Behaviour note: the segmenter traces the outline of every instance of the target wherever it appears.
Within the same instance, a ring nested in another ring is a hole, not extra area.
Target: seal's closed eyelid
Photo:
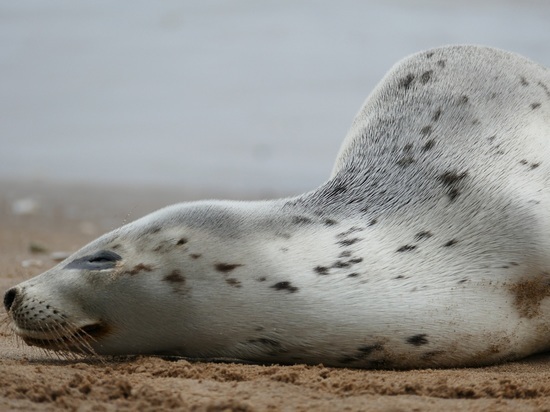
[[[99,270],[110,269],[114,267],[117,261],[121,260],[123,258],[121,256],[111,251],[101,250],[92,255],[83,256],[74,260],[65,266],[65,268],[70,269],[76,269]]]
[[[122,259],[121,256],[113,252],[105,250],[102,250],[90,256],[85,256],[88,258],[88,262],[96,263],[103,262],[112,262],[117,261]]]

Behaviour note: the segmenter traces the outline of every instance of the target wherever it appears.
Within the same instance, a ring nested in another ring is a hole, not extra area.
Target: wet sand
[[[330,368],[322,366],[264,366],[208,363],[190,363],[184,360],[168,360],[155,357],[134,357],[96,361],[92,359],[60,360],[17,342],[5,325],[0,327],[0,410],[77,410],[81,411],[148,410],[250,411],[341,410],[409,411],[414,410],[471,410],[488,411],[495,410],[550,411],[550,355],[538,355],[519,362],[484,368],[401,371],[372,371]],[[179,194],[167,189],[131,189],[52,185],[39,182],[31,184],[0,182],[0,288],[2,292],[10,286],[44,271],[55,263],[50,256],[51,251],[74,251],[103,232],[169,203],[203,197],[214,197],[214,193],[187,193],[182,189]],[[14,214],[13,205],[25,206],[21,199],[27,199],[27,214]]]

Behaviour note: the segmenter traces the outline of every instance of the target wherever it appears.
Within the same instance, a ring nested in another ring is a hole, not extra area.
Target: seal
[[[301,363],[360,368],[407,368],[480,366],[512,360],[550,349],[550,70],[515,54],[480,46],[449,46],[421,52],[399,62],[373,91],[354,120],[329,179],[317,189],[292,198],[256,202],[202,201],[168,206],[98,238],[55,267],[8,290],[3,300],[15,333],[28,344],[55,351],[102,355],[159,354],[191,358],[286,364]]]

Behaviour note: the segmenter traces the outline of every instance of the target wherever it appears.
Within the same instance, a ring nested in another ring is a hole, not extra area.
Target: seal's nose
[[[8,313],[17,295],[17,289],[15,288],[11,288],[5,293],[3,302],[5,308]]]

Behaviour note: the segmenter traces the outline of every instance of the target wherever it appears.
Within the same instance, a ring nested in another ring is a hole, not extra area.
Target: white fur
[[[295,198],[261,202],[202,202],[174,205],[151,214],[101,237],[46,273],[14,287],[10,309],[16,333],[23,337],[50,339],[69,335],[83,326],[101,324],[107,332],[86,341],[99,354],[162,353],[197,358],[236,359],[255,362],[316,363],[339,366],[396,368],[482,365],[508,360],[550,349],[550,189],[550,71],[517,55],[485,47],[451,46],[419,53],[397,64],[374,91],[356,117],[337,158],[331,178],[318,189]],[[91,270],[68,268],[71,262],[104,249],[122,256],[114,268]],[[58,330],[59,316],[38,320],[32,316],[40,310],[52,314],[54,309],[68,317],[72,326]],[[29,342],[55,349],[80,350],[68,344]],[[33,310],[22,309],[32,301]]]

